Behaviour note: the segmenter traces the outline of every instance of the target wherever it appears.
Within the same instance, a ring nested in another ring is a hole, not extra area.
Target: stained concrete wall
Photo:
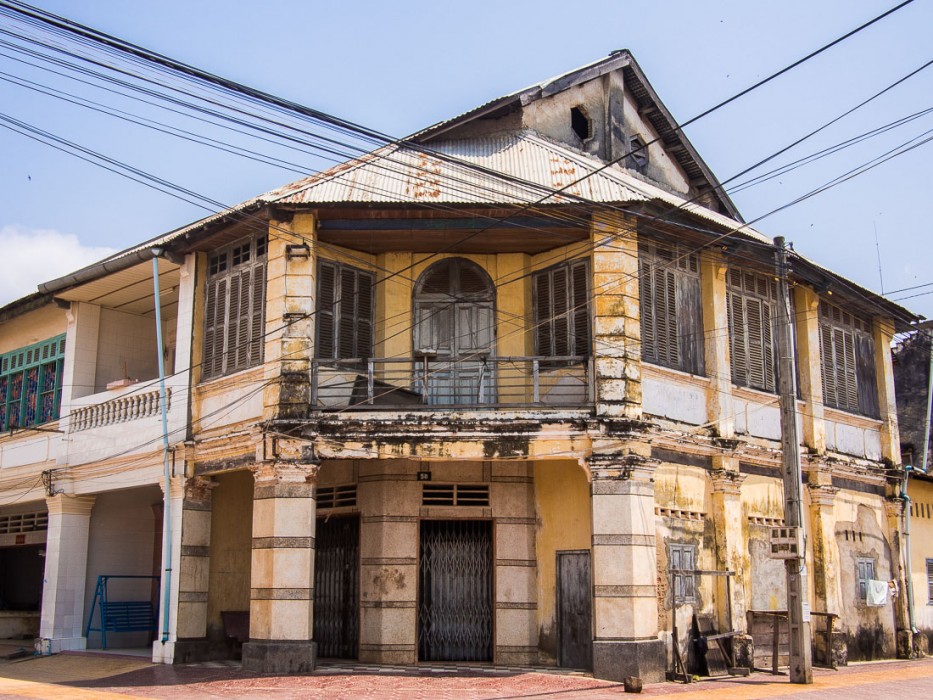
[[[213,480],[218,484],[212,491],[211,530],[207,624],[208,637],[217,640],[224,639],[221,611],[248,611],[250,607],[250,589],[253,489],[253,478],[251,472],[243,470],[216,475]]]
[[[148,317],[125,313],[109,309],[101,309],[100,316],[99,339],[94,393],[105,391],[107,383],[127,377],[142,380],[152,379],[158,376],[158,353],[156,343],[156,331],[154,319]]]
[[[556,567],[557,551],[590,550],[592,537],[590,485],[583,469],[577,463],[564,461],[542,461],[534,463],[536,525],[535,530],[535,549],[537,564],[537,635],[541,661],[545,663],[557,663],[557,592]]]
[[[161,550],[161,516],[162,492],[156,486],[97,494],[89,524],[84,624],[92,612],[91,607],[99,575],[131,575],[146,576],[159,575],[158,555]],[[157,608],[159,586],[157,580],[112,580],[108,586],[108,600],[151,600]],[[148,633],[108,633],[108,648],[126,648],[147,646]],[[92,632],[88,637],[88,648],[101,648],[100,632]],[[99,613],[94,611],[94,624],[99,627]]]

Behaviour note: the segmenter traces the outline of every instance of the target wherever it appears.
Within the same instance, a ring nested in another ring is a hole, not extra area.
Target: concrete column
[[[872,333],[874,348],[879,414],[882,421],[881,434],[881,442],[882,458],[895,465],[901,465],[900,445],[891,348],[894,331],[893,325],[889,320],[875,318],[872,322]]]
[[[640,314],[639,307],[639,275],[636,224],[631,217],[613,216],[592,222],[593,264],[594,338],[597,415],[613,418],[640,419],[642,414]]]
[[[650,470],[634,466],[632,457],[594,455],[590,458],[592,506],[592,559],[594,640],[593,645],[593,672],[595,677],[617,681],[627,676],[638,676],[648,683],[664,680],[666,657],[665,645],[659,638],[654,485]]]
[[[316,645],[313,639],[314,542],[316,519],[316,505],[313,492],[319,465],[294,462],[262,463],[254,469],[253,533],[251,566],[250,641],[243,646],[243,668],[252,671],[266,673],[305,673],[313,671],[316,663]]]
[[[912,658],[916,656],[914,635],[910,624],[905,577],[908,573],[901,550],[901,526],[903,521],[905,502],[902,498],[894,496],[885,499],[884,507],[885,513],[885,536],[890,545],[891,557],[891,578],[898,582],[899,594],[894,601],[896,636],[896,654],[898,658]],[[916,605],[918,598],[922,601],[922,595],[918,597],[916,587],[914,595]]]
[[[839,556],[835,532],[835,498],[838,488],[831,486],[831,474],[827,471],[809,471],[809,482],[810,520],[807,527],[812,553],[812,575],[811,579],[814,595],[814,611],[842,614],[842,597],[840,585]],[[814,618],[812,640],[815,658],[826,664],[832,654],[838,665],[847,665],[847,647],[844,633],[838,631],[831,640],[826,638],[821,620]]]
[[[734,437],[734,408],[732,398],[732,388],[726,276],[728,268],[721,254],[710,250],[700,257],[700,265],[706,369],[710,382],[707,398],[708,419],[720,438],[730,439]]]
[[[727,586],[725,577],[717,577],[716,587],[718,603],[717,608],[721,629],[745,632],[747,628],[745,582],[750,566],[747,541],[746,521],[741,502],[741,485],[747,476],[739,473],[737,459],[732,457],[721,457],[710,475],[712,495],[712,514],[716,537],[716,570],[736,572]],[[727,596],[727,591],[731,591],[731,600]]]
[[[207,634],[207,618],[211,529],[211,493],[216,484],[210,477],[193,477],[186,480],[184,493],[180,557],[177,635],[179,639],[204,639]]]
[[[800,393],[805,403],[802,415],[803,442],[814,454],[824,454],[826,449],[822,377],[822,365],[820,344],[819,309],[819,297],[814,290],[798,283],[794,288],[795,329]]]
[[[89,527],[91,513],[95,500],[93,496],[80,497],[59,494],[46,499],[48,511],[48,523],[44,583],[40,623],[40,648],[45,654],[86,648],[84,611]]]

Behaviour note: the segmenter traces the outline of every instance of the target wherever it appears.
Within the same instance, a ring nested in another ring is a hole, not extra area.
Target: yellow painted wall
[[[223,637],[220,611],[234,610],[241,611],[250,609],[250,579],[251,563],[253,478],[249,471],[237,471],[221,474],[215,477],[218,486],[212,490],[212,505],[208,611],[207,616],[208,636],[215,639]]]
[[[933,560],[933,482],[914,478],[910,480],[908,489],[913,507],[910,526],[911,568],[914,603],[914,618],[916,626],[930,638],[929,648],[933,650],[933,604],[926,565],[927,560]]]
[[[534,463],[534,477],[537,520],[536,537],[538,622],[539,632],[539,646],[545,657],[556,659],[557,644],[556,611],[556,552],[566,550],[590,550],[592,538],[590,488],[585,472],[577,463],[569,461],[542,461]]]
[[[0,324],[0,355],[36,343],[41,342],[66,332],[67,326],[65,311],[51,303],[41,308],[34,310]]]

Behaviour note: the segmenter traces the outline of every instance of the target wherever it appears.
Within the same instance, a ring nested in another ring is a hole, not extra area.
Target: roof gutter
[[[171,253],[161,246],[154,246],[150,248],[140,249],[95,263],[70,274],[38,285],[38,292],[45,294],[54,294],[71,287],[90,282],[105,276],[126,270],[140,263],[146,262],[154,258],[162,257],[176,264],[182,264],[183,258]]]

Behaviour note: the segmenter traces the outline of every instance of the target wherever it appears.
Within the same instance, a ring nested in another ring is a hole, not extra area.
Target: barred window
[[[4,431],[38,425],[59,418],[61,398],[65,338],[63,334],[39,343],[18,349],[0,356],[0,430]]]
[[[639,241],[639,280],[642,356],[644,361],[696,374],[704,374],[704,336],[702,324],[702,305],[698,255],[689,253],[680,247]]]
[[[374,275],[370,272],[337,262],[320,261],[318,265],[318,295],[316,321],[316,356],[323,359],[366,359],[371,357],[373,351]]]
[[[774,280],[766,276],[747,271],[731,269],[727,277],[728,316],[730,336],[731,371],[733,384],[770,392],[776,391],[775,353],[773,335],[773,324],[777,299],[777,288]]]
[[[819,311],[822,379],[824,404],[831,407],[876,418],[879,413],[877,388],[875,380],[874,346],[869,322],[837,306],[821,300]]]
[[[263,359],[263,344],[265,313],[266,252],[266,237],[247,239],[209,256],[205,311],[205,330],[203,356],[203,371],[205,378],[219,377],[260,364]]]
[[[561,264],[537,272],[533,275],[535,342],[536,355],[547,357],[590,356],[589,283],[589,263],[585,259]]]

